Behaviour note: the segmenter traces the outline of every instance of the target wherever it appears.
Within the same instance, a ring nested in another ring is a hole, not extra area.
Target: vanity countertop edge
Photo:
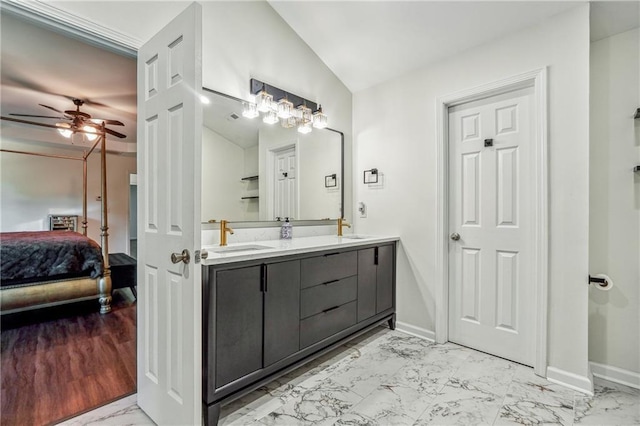
[[[399,241],[399,236],[371,236],[355,237],[347,235],[342,237],[332,235],[317,236],[293,238],[289,240],[281,239],[229,244],[226,248],[234,251],[218,253],[214,250],[226,249],[216,245],[209,245],[202,248],[208,252],[208,258],[202,260],[202,266],[225,264],[250,260],[272,258],[297,254],[310,253],[327,250],[342,249]],[[270,248],[251,249],[258,246]],[[244,246],[248,247],[246,251],[241,250]]]

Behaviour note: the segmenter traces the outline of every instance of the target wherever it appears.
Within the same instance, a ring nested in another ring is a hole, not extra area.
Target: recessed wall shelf
[[[249,181],[258,180],[259,178],[259,176],[257,175],[255,176],[250,176],[242,178],[240,179],[244,181]]]
[[[246,200],[250,200],[257,199],[260,197],[258,196],[244,196],[246,197],[241,197],[241,199]]]

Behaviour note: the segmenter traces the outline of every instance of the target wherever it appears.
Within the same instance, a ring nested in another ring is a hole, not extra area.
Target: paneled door
[[[449,340],[453,342],[532,366],[534,361],[534,291],[530,276],[534,253],[531,210],[533,203],[531,155],[533,139],[532,113],[533,88],[526,88],[449,108]]]
[[[201,363],[201,265],[196,262],[194,251],[200,249],[201,144],[202,108],[197,93],[202,86],[201,70],[202,34],[201,5],[193,3],[143,46],[138,53],[138,232],[139,236],[138,259],[138,292],[137,340],[138,352],[137,374],[138,405],[159,425],[201,425],[202,400]]]
[[[297,218],[297,190],[296,167],[296,156],[295,145],[275,153],[275,177],[274,175],[275,183],[274,200],[275,212],[274,216],[283,218],[287,217],[292,218]]]

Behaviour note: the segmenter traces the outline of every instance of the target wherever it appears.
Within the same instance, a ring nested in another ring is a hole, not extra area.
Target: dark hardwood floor
[[[114,292],[113,312],[106,315],[99,315],[97,301],[84,302],[2,316],[0,320],[1,336],[0,370],[1,388],[0,424],[4,426],[19,425],[49,425],[92,409],[132,393],[136,391],[136,305],[128,295],[128,290]]]

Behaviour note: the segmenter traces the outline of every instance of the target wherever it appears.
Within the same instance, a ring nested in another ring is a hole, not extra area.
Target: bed
[[[104,265],[101,248],[95,241],[79,233],[71,231],[32,231],[0,233],[0,287],[2,291],[2,312],[6,313],[27,307],[47,305],[73,300],[90,298],[100,294],[100,282],[104,272]]]
[[[83,201],[82,212],[83,216],[81,233],[70,231],[45,231],[11,232],[0,233],[0,315],[30,309],[55,305],[68,302],[93,299],[97,298],[100,305],[100,313],[105,314],[111,312],[111,296],[112,288],[108,249],[108,233],[106,171],[106,138],[103,123],[102,130],[93,147],[81,157],[74,157],[1,149],[2,152],[40,156],[83,161]],[[100,244],[87,237],[87,159],[98,145],[101,144],[101,240]],[[3,120],[17,121],[3,116]],[[28,124],[43,125],[38,122]],[[18,120],[22,123],[28,123],[23,120]]]

